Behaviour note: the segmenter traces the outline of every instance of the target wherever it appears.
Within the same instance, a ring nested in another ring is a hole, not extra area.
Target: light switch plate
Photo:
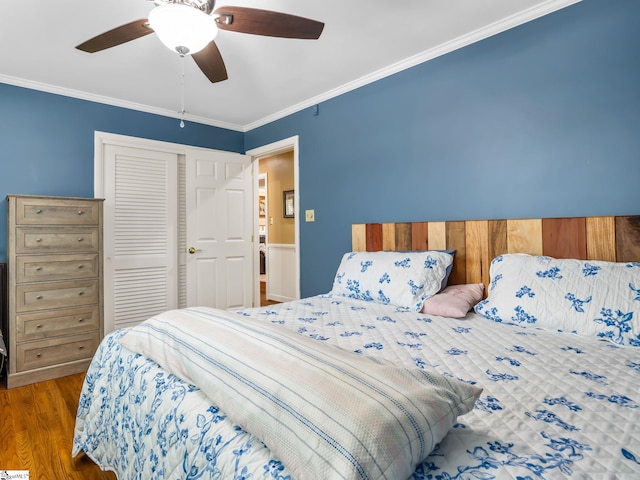
[[[315,220],[315,213],[313,209],[309,210],[306,210],[305,213],[305,221],[308,222],[314,222]]]

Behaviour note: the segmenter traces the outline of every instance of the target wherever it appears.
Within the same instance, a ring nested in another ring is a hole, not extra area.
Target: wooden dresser
[[[102,337],[103,324],[102,223],[102,199],[8,195],[8,240],[7,245],[9,314],[7,331],[9,355],[7,374],[7,389],[85,371]]]

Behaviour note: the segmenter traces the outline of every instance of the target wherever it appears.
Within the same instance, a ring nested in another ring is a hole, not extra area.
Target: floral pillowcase
[[[448,253],[435,251],[413,252],[351,252],[344,255],[336,274],[331,292],[334,295],[391,305],[407,311],[419,311],[422,307],[424,300],[436,294],[441,288],[441,284],[447,273],[447,268],[453,263],[453,256]]]
[[[489,297],[475,306],[476,312],[494,321],[533,325],[542,328],[599,337],[621,345],[640,347],[640,263],[620,263],[554,258],[521,254],[510,254],[497,257],[492,261],[490,273]]]

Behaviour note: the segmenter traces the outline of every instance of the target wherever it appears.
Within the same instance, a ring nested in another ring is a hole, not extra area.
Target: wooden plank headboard
[[[453,269],[449,284],[480,283],[489,284],[489,270],[491,259],[503,253],[526,253],[534,255],[545,255],[558,258],[570,258],[624,262],[640,262],[640,216],[549,218],[541,219],[484,220],[370,224],[352,224],[352,251],[387,251],[452,249],[456,250]]]

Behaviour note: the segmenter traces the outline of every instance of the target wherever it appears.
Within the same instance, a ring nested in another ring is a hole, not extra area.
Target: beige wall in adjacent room
[[[267,221],[268,231],[268,242],[274,244],[295,244],[295,218],[283,218],[283,191],[294,189],[294,174],[293,151],[291,151],[259,159],[259,174],[267,173],[267,193],[268,217]]]

